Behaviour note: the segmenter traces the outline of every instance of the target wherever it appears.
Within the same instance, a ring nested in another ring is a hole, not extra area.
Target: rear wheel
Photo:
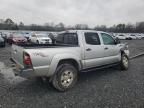
[[[120,66],[122,70],[128,70],[129,64],[129,60],[127,56],[125,55],[127,54],[122,54],[121,57],[121,61]]]
[[[74,86],[77,81],[78,74],[77,70],[73,65],[66,63],[59,65],[56,71],[56,73],[53,78],[52,83],[55,88],[60,91],[66,91]]]

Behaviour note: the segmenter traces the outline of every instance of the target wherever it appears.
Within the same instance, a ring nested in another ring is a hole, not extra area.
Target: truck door
[[[119,45],[116,45],[115,42],[114,38],[110,35],[106,33],[100,33],[101,35],[101,37],[103,41],[104,50],[104,54],[105,62],[108,64],[118,62],[120,59],[120,51],[119,53],[120,50]]]
[[[99,33],[93,32],[85,32],[84,35],[84,39],[85,43],[84,47],[85,45],[84,52],[84,61],[85,65],[84,68],[91,68],[99,66],[104,65],[104,62],[105,64],[103,57],[104,59],[105,54],[104,53],[104,46],[102,45],[101,44],[100,38],[98,34]]]

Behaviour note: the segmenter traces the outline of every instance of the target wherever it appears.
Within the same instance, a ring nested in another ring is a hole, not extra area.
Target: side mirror
[[[120,44],[121,43],[119,39],[117,37],[115,40],[115,44]]]

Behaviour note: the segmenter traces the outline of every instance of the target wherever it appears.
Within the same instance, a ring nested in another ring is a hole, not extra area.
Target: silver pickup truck
[[[121,42],[117,40],[119,39],[114,39],[111,35],[105,32],[89,30],[68,30],[70,31],[66,31],[59,33],[56,40],[56,44],[50,45],[36,45],[32,44],[20,45],[12,45],[12,56],[11,60],[13,61],[14,65],[14,71],[15,75],[19,75],[19,76],[27,78],[36,77],[44,77],[49,78],[50,83],[58,90],[61,91],[65,91],[73,87],[77,80],[79,71],[80,72],[86,72],[102,68],[105,68],[111,66],[120,66],[122,70],[126,70],[128,69],[129,59],[129,54],[128,45],[120,43]]]

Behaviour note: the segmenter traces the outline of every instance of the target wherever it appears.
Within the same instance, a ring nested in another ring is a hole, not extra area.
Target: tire
[[[64,64],[59,65],[57,69],[56,68],[56,72],[52,80],[52,84],[54,88],[55,88],[59,91],[63,92],[66,91],[71,88],[76,84],[78,76],[78,72],[76,68],[72,65],[67,63],[62,63]]]
[[[126,54],[123,53],[121,56],[121,63],[120,64],[121,70],[128,70],[129,64],[129,60]]]

